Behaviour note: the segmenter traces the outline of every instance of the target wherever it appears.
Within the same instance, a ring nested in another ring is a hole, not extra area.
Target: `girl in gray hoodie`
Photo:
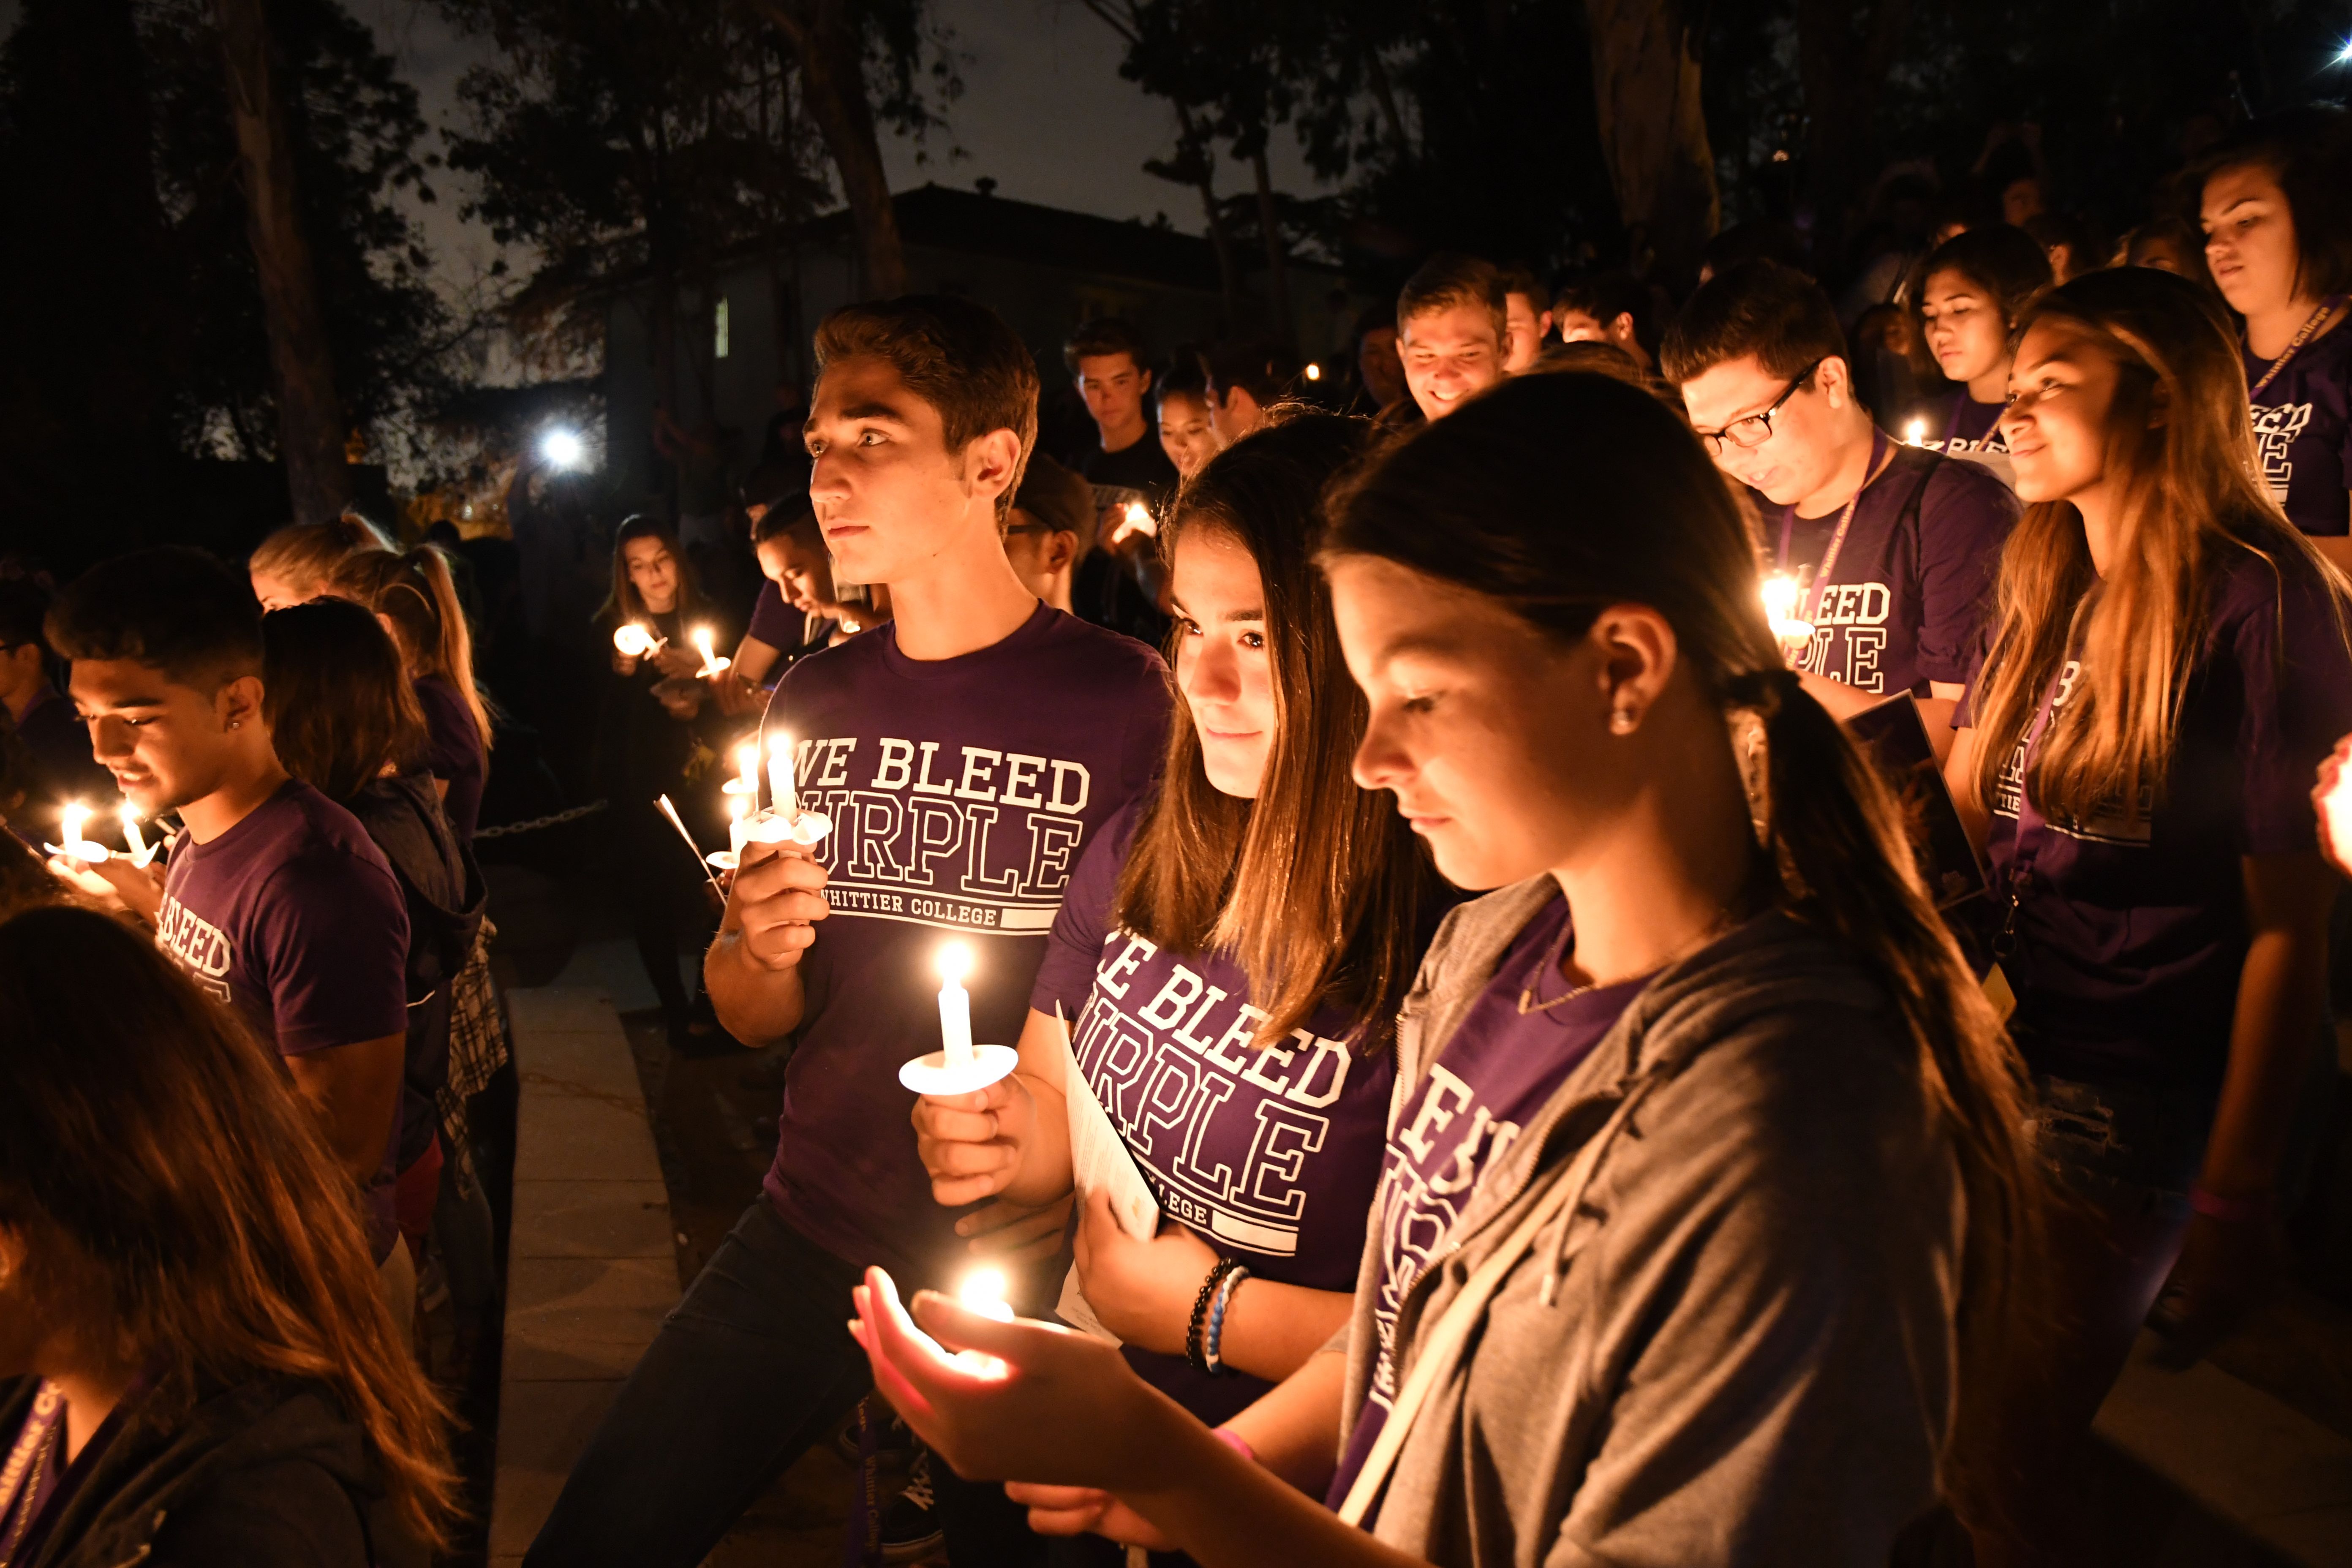
[[[879,1270],[856,1293],[859,1333],[885,1392],[959,1471],[1015,1479],[1037,1526],[1178,1546],[1212,1568],[1303,1563],[1876,1563],[1939,1502],[1984,1517],[1980,1432],[2039,1230],[2014,1057],[1919,883],[1896,806],[1852,742],[1784,667],[1763,613],[1749,536],[1697,439],[1645,394],[1601,377],[1561,374],[1512,381],[1401,444],[1338,500],[1324,555],[1344,650],[1370,712],[1353,765],[1360,784],[1389,790],[1452,881],[1497,890],[1449,916],[1402,1010],[1383,1179],[1370,1216],[1350,1331],[1250,1409],[1207,1431],[1081,1338],[919,1297],[910,1319]]]

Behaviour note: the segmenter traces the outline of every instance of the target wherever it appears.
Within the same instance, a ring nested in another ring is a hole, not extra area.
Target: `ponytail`
[[[1601,375],[1567,373],[1511,380],[1395,445],[1332,499],[1325,556],[1370,555],[1484,596],[1549,636],[1572,641],[1611,604],[1647,605],[1672,625],[1681,658],[1720,706],[1748,789],[1757,835],[1789,913],[1842,943],[1880,984],[1902,1021],[1924,1092],[1951,1142],[1967,1204],[1958,1307],[1954,1421],[1939,1459],[1943,1490],[1964,1523],[1997,1532],[2006,1521],[1999,1433],[2026,1326],[2042,1321],[2043,1184],[2026,1144],[2027,1088],[2021,1061],[1927,892],[1896,799],[1855,742],[1786,668],[1763,611],[1755,545],[1729,489],[1685,426],[1645,393]]]
[[[473,715],[485,757],[492,742],[495,711],[478,687],[474,674],[470,628],[445,555],[438,546],[425,544],[404,553],[388,551],[368,552],[347,560],[335,574],[334,586],[390,621],[404,658],[419,672],[443,679],[457,689]]]

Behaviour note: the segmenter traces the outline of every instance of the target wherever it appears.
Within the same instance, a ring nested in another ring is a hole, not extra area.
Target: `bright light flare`
[[[1323,373],[1319,363],[1310,363],[1306,365],[1304,374],[1307,381],[1316,382],[1320,380]]]
[[[638,623],[629,622],[616,628],[613,639],[615,651],[627,658],[643,658],[650,654],[659,644],[649,629]]]
[[[1927,423],[1924,419],[1916,417],[1907,422],[1905,438],[1906,444],[1916,447],[1924,446],[1927,431]]]
[[[957,1300],[967,1310],[1000,1321],[1013,1321],[1014,1314],[1006,1300],[1008,1286],[1006,1277],[1000,1268],[983,1268],[966,1275],[957,1288]]]
[[[715,635],[712,628],[707,626],[695,627],[691,634],[691,639],[704,658],[703,666],[696,672],[698,677],[707,678],[718,676],[730,667],[731,660],[715,656],[713,643]]]
[[[950,942],[941,945],[935,956],[935,971],[944,984],[960,986],[971,972],[973,959],[970,945],[960,942]]]
[[[541,456],[550,466],[561,469],[570,469],[581,467],[586,455],[584,444],[577,432],[559,427],[548,431],[542,436],[540,445]]]

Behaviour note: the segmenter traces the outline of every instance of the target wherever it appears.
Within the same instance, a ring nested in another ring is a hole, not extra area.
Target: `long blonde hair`
[[[338,594],[354,600],[390,621],[404,658],[421,674],[439,677],[457,689],[474,717],[486,757],[493,740],[493,710],[476,684],[470,628],[446,560],[438,547],[427,543],[407,552],[367,551],[348,557],[336,568],[331,584]]]
[[[396,550],[394,541],[373,524],[352,513],[327,522],[289,525],[268,535],[248,558],[248,571],[278,579],[305,601],[331,591],[336,571],[350,557],[366,552]]]
[[[2081,332],[2119,367],[2109,420],[2106,472],[2123,477],[2116,545],[2104,579],[2094,568],[2081,513],[2064,500],[2032,504],[2002,552],[1988,651],[1972,711],[1980,740],[1974,784],[1979,801],[1990,801],[2061,664],[2074,652],[2083,666],[2063,715],[2037,744],[2028,784],[2035,805],[2052,819],[2085,821],[2120,810],[2130,819],[2162,795],[2214,580],[2240,557],[2261,558],[2278,574],[2326,583],[2343,634],[2347,584],[2286,518],[2261,478],[2239,351],[2221,310],[2195,285],[2158,268],[2126,268],[2089,273],[2047,294],[2021,321],[2020,334],[2040,321],[2061,322]]]
[[[35,1260],[78,1258],[95,1280],[97,1299],[73,1327],[79,1347],[113,1365],[153,1367],[161,1376],[150,1406],[175,1420],[213,1384],[285,1376],[323,1386],[367,1436],[394,1510],[418,1542],[439,1546],[457,1510],[457,1483],[447,1457],[448,1413],[423,1375],[380,1296],[352,1181],[336,1164],[316,1119],[290,1088],[276,1058],[226,1008],[209,1002],[153,945],[109,917],[79,909],[31,909],[0,925],[0,1224],[32,1237]],[[27,1281],[37,1297],[63,1289],[65,1275],[42,1268]],[[92,1005],[79,982],[103,986],[104,1005]]]

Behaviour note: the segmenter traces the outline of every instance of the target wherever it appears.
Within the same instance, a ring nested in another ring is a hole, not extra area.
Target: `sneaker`
[[[938,1513],[928,1450],[919,1449],[912,1462],[906,1488],[883,1509],[879,1534],[884,1562],[899,1565],[918,1562],[944,1547],[944,1531]]]
[[[919,1448],[909,1428],[885,1405],[881,1405],[875,1418],[882,1422],[877,1443],[877,1462],[887,1469],[903,1468],[912,1461]],[[861,1462],[858,1426],[854,1416],[833,1434],[832,1447],[838,1458],[855,1469]]]

